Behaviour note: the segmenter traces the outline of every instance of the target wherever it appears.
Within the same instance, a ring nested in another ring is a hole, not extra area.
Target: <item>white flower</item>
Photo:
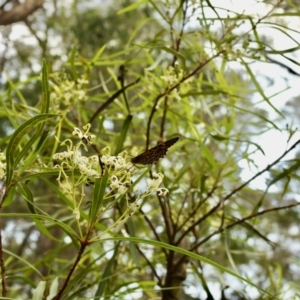
[[[74,214],[76,219],[79,220],[80,218],[80,212],[78,208],[75,208],[73,212],[73,214]]]
[[[110,187],[112,189],[118,189],[119,187],[119,181],[117,177],[118,176],[113,175],[110,179],[111,182]]]
[[[148,179],[147,182],[147,189],[149,192],[152,191],[157,191],[157,190],[163,179],[164,175],[160,173],[153,175],[153,179]]]
[[[165,188],[161,188],[157,189],[157,195],[162,197],[166,196],[169,192],[169,190]]]
[[[76,160],[76,157],[78,157],[82,154],[78,153],[80,152],[74,153],[74,151],[67,151],[56,153],[52,156],[54,157],[52,158],[60,160],[72,159]]]
[[[160,78],[164,81],[170,86],[172,86],[178,83],[182,79],[184,74],[183,72],[184,71],[178,68],[180,67],[176,66],[176,68],[170,67],[166,70],[165,71],[163,76],[160,76]]]
[[[119,194],[123,194],[127,192],[127,188],[123,185],[121,185],[120,187],[119,185],[118,192]]]
[[[95,135],[92,135],[88,134],[89,131],[91,127],[91,126],[89,123],[84,126],[83,125],[83,130],[85,130],[84,134],[79,128],[75,127],[74,128],[74,132],[73,130],[72,135],[78,135],[78,136],[84,143],[85,144],[92,144],[92,141],[95,137]]]
[[[88,84],[89,82],[87,80],[80,78],[76,81],[81,85]]]
[[[5,177],[6,171],[6,163],[4,163],[0,162],[0,179],[3,179]]]

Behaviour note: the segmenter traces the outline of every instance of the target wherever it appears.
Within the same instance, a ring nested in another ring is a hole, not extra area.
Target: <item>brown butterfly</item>
[[[131,159],[132,164],[144,164],[142,165],[152,164],[156,162],[161,158],[167,153],[169,147],[170,147],[177,142],[179,138],[175,137],[160,144],[150,149]]]

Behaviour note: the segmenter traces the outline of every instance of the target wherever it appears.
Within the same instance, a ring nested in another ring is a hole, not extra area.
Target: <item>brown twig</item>
[[[255,179],[261,175],[265,172],[269,170],[275,165],[279,162],[280,162],[283,157],[284,157],[300,143],[300,140],[298,140],[287,150],[277,159],[266,167],[266,168],[256,174],[243,184],[237,188],[233,190],[233,191],[223,198],[224,201],[228,200],[231,196],[235,194],[246,186]]]
[[[159,138],[160,136],[160,141],[162,142],[163,140],[165,124],[168,108],[168,96],[166,96],[164,102],[164,107],[163,114],[161,122],[160,131]]]
[[[155,268],[152,263],[147,257],[141,250],[136,243],[137,250],[139,251],[139,252],[143,257],[146,261],[148,265],[151,269],[154,276],[157,280],[157,282],[158,286],[162,287],[163,285],[162,280],[158,274],[157,273]]]
[[[155,278],[157,279],[159,287],[160,286],[162,286],[162,281],[160,277],[157,273],[152,263],[143,252],[139,247],[138,243],[134,246],[136,247],[138,251],[146,261],[148,265],[151,269]],[[140,207],[140,211],[143,215],[145,219],[151,228],[157,240],[160,241],[159,235],[157,233],[151,222],[141,208]],[[125,228],[128,234],[130,235],[130,232],[127,223],[125,223]],[[120,214],[121,212],[121,210],[119,206],[117,207]]]
[[[184,28],[186,24],[186,15],[187,11],[188,1],[184,0],[182,0],[179,8],[177,10],[182,9],[183,13],[182,19],[182,23],[181,30],[176,40],[174,47],[174,48],[178,53],[182,39]],[[168,96],[166,96],[164,100],[164,104],[163,117],[162,115],[160,134],[159,136],[161,141],[163,141],[164,131],[165,124],[167,112],[168,110]],[[174,67],[177,58],[175,54],[173,57],[173,60],[171,64]],[[171,25],[170,35],[171,33],[171,40],[173,40],[173,29]],[[183,7],[185,3],[187,7],[183,8]],[[175,11],[174,16],[176,15],[177,11],[176,9],[176,13]]]
[[[23,2],[14,6],[9,10],[0,10],[0,25],[7,25],[22,21],[26,19],[26,18],[37,10],[43,6],[44,0],[37,0],[35,1],[27,0]]]
[[[64,291],[67,287],[72,275],[74,272],[80,260],[85,249],[89,244],[86,239],[86,241],[81,241],[81,244],[79,249],[78,252],[77,256],[69,272],[66,279],[65,280],[63,285],[59,291],[55,298],[55,300],[57,300],[61,299],[62,295]]]
[[[179,220],[181,216],[183,213],[184,207],[187,202],[188,198],[189,191],[187,191],[182,201],[181,200],[181,205],[179,211],[178,211],[175,223],[174,231],[176,231],[175,233],[181,230],[182,226],[183,225],[178,226]],[[187,223],[187,220],[186,221]]]
[[[170,207],[167,202],[162,200],[162,199],[163,198],[158,196],[159,202],[161,209],[163,217],[165,224],[165,229],[169,244],[173,245],[174,241],[173,239],[174,233],[174,229],[172,220],[171,211]]]
[[[179,231],[187,224],[190,219],[196,215],[196,213],[203,204],[205,202],[212,196],[214,192],[218,187],[218,179],[217,179],[214,184],[213,186],[206,196],[202,201],[199,201],[199,202],[193,210],[182,224],[178,227],[178,231]]]
[[[157,232],[156,231],[156,230],[152,223],[145,213],[143,211],[141,207],[140,210],[140,211],[148,224],[150,227],[152,231],[152,232],[157,240],[160,241],[161,241],[161,240]],[[167,254],[167,253],[165,249],[162,249],[162,251],[163,251],[166,256]]]
[[[120,89],[116,92],[107,100],[101,105],[93,115],[89,121],[89,123],[92,123],[99,114],[110,104],[121,94],[128,88],[133,85],[134,85],[140,81],[140,78],[138,78],[138,79],[133,82],[132,82]]]
[[[182,39],[184,28],[186,24],[187,11],[188,7],[188,2],[190,2],[186,0],[182,0],[181,3],[180,8],[178,9],[182,9],[183,13],[182,18],[181,29],[179,34],[176,40],[176,42],[174,48],[178,53],[180,46]],[[175,63],[177,59],[177,58],[174,54],[172,64],[171,64],[174,68]],[[173,28],[171,28],[170,33],[171,31],[171,36],[173,32]],[[185,8],[183,8],[184,4],[186,4]],[[172,37],[171,38],[172,40]]]
[[[206,237],[198,243],[193,246],[189,251],[192,251],[200,246],[206,242],[211,238],[217,234],[219,234],[230,228],[242,223],[243,223],[248,220],[252,219],[270,212],[286,209],[300,205],[300,201],[296,203],[290,204],[288,205],[270,208],[250,215],[241,219],[239,219],[236,221],[222,228],[220,228],[212,233],[208,236]]]

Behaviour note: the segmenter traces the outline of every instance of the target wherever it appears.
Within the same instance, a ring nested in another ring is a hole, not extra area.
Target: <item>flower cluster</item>
[[[79,102],[88,100],[84,86],[88,85],[88,81],[81,78],[76,81],[71,81],[63,75],[62,78],[57,75],[54,79],[56,84],[52,84],[52,91],[50,97],[51,97],[51,101],[58,109],[62,105],[68,108]]]
[[[172,86],[180,82],[182,79],[184,75],[184,74],[183,70],[178,67],[178,63],[175,67],[170,66],[167,70],[166,69],[163,76],[160,76],[160,78],[164,81],[170,86]]]
[[[183,70],[179,68],[178,64],[176,64],[175,67],[170,66],[166,71],[165,69],[164,75],[159,77],[169,86],[167,87],[174,87],[174,85],[178,84],[183,79],[184,75],[184,74]],[[181,100],[181,98],[180,96],[177,88],[173,88],[168,94],[169,99],[170,98],[173,98],[177,100]]]
[[[77,136],[81,140],[74,146],[72,141],[68,139],[61,144],[66,146],[68,150],[54,154],[53,158],[60,163],[55,166],[59,171],[58,181],[65,194],[70,196],[74,203],[74,212],[76,219],[80,219],[80,212],[79,208],[84,196],[83,188],[79,195],[75,190],[87,183],[92,183],[96,178],[100,178],[103,174],[101,169],[104,165],[108,178],[109,188],[103,199],[105,204],[110,199],[116,199],[123,194],[127,200],[129,189],[137,193],[138,189],[133,179],[137,169],[135,165],[130,161],[126,152],[123,152],[116,156],[110,155],[110,147],[103,148],[101,156],[93,155],[88,157],[83,155],[79,148],[82,147],[87,151],[87,145],[91,144],[95,136],[89,134],[90,124],[86,124],[83,132],[78,128],[74,128],[73,135]],[[147,179],[146,185],[146,189],[136,197],[134,203],[127,204],[126,214],[122,216],[122,220],[125,220],[133,214],[139,209],[138,201],[156,191],[159,196],[165,196],[169,191],[165,188],[159,188],[163,179],[163,174],[158,173],[151,179]],[[75,172],[80,175],[73,176]],[[76,199],[80,195],[80,200]]]

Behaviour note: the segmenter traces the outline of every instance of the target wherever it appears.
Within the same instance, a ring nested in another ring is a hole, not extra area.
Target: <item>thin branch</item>
[[[97,116],[110,104],[121,94],[128,88],[133,85],[134,85],[140,81],[140,78],[138,78],[138,79],[133,82],[132,82],[120,89],[116,92],[105,102],[100,106],[94,114],[89,121],[89,123],[92,123]]]
[[[29,30],[36,39],[37,40],[39,45],[43,51],[43,56],[44,56],[46,51],[47,45],[47,38],[45,38],[45,40],[40,39],[36,32],[32,27],[30,22],[26,19],[25,21],[24,19],[24,22],[27,26]]]
[[[255,218],[260,215],[275,211],[286,209],[300,205],[300,202],[284,206],[276,207],[264,210],[248,216],[242,219],[240,219],[230,224],[223,228],[220,228],[209,235],[189,249],[189,251],[193,251],[199,247],[210,239],[214,236],[221,233],[226,230],[237,225],[253,218]],[[176,265],[182,263],[183,258],[181,258],[176,264]]]
[[[178,53],[182,39],[184,28],[186,24],[186,16],[188,4],[188,1],[184,0],[182,0],[180,6],[174,14],[173,19],[177,13],[179,9],[182,9],[183,13],[181,30],[176,40],[176,45],[174,45],[174,48]],[[168,109],[168,97],[166,96],[164,100],[164,107],[163,114],[161,122],[160,137],[161,140],[163,140],[164,131],[166,118],[167,113]],[[177,58],[175,54],[173,57],[173,60],[171,64],[174,67]],[[171,40],[173,40],[173,29],[171,24],[171,31],[170,29],[171,36]],[[183,7],[185,3],[187,7],[183,8]]]
[[[81,242],[81,245],[78,251],[78,253],[76,259],[73,264],[66,278],[62,287],[59,291],[55,298],[55,300],[57,300],[61,299],[62,295],[64,291],[67,287],[72,275],[74,272],[81,258],[84,251],[88,244],[88,242],[84,241],[85,242]]]
[[[248,220],[252,219],[270,212],[277,211],[285,209],[288,209],[300,205],[300,201],[295,203],[283,206],[275,207],[267,209],[264,210],[250,215],[241,219],[239,219],[236,221],[222,228],[220,228],[209,235],[202,240],[191,248],[190,251],[192,251],[200,246],[204,243],[206,242],[212,237],[223,232],[228,229],[237,225],[243,223]]]
[[[225,52],[225,50],[221,50],[217,52],[217,53],[206,60],[200,63],[199,64],[194,70],[185,76],[177,83],[173,86],[169,88],[166,88],[165,91],[156,96],[155,100],[154,98],[154,103],[151,110],[150,115],[148,119],[147,125],[146,140],[146,148],[144,149],[148,149],[150,141],[151,123],[156,110],[157,105],[160,99],[175,89],[188,79],[193,76],[212,60],[220,55]]]
[[[186,21],[188,5],[189,0],[182,0],[181,3],[180,8],[178,9],[182,9],[183,13],[182,20],[182,24],[181,29],[179,35],[176,40],[176,44],[174,48],[177,52],[179,51],[181,42],[182,42],[182,38],[185,25],[186,25]],[[171,64],[174,68],[175,63],[177,59],[178,58],[174,55],[172,64]],[[186,8],[183,8],[184,4],[186,4],[185,7]],[[173,31],[172,29],[171,32]]]
[[[184,206],[187,202],[188,198],[188,194],[190,191],[191,190],[187,191],[183,200],[182,202],[181,200],[181,205],[179,210],[177,214],[177,217],[175,222],[175,226],[174,230],[179,231],[180,231],[183,226],[182,225],[178,226],[179,220],[182,214],[183,216],[184,218],[184,215],[182,213],[184,208]],[[187,220],[184,221],[187,222]]]
[[[243,184],[237,188],[233,190],[233,191],[223,198],[224,201],[228,200],[232,196],[242,189],[255,179],[261,175],[265,172],[269,170],[279,162],[280,162],[283,157],[284,157],[299,144],[300,144],[300,139],[294,143],[290,148],[283,153],[280,157],[270,164],[264,169],[256,174]]]
[[[280,162],[283,157],[284,157],[300,143],[300,140],[296,142],[287,150],[277,159],[270,164],[265,168],[259,172],[257,173],[247,181],[235,189],[227,195],[221,200],[209,211],[195,222],[181,235],[176,243],[178,245],[183,238],[199,224],[204,220],[214,213],[214,212],[218,210],[221,204],[222,203],[229,199],[235,194],[239,191],[241,190],[251,182],[264,173],[269,170],[278,163]]]
[[[161,208],[162,213],[165,224],[166,236],[167,234],[169,244],[173,245],[174,241],[173,236],[174,238],[174,228],[172,220],[171,211],[170,207],[166,201],[162,201],[162,197],[158,197]]]
[[[166,119],[168,108],[168,96],[166,96],[164,102],[164,107],[163,114],[161,122],[160,130],[160,134],[159,136],[162,143],[163,140],[164,131]]]
[[[218,187],[218,178],[217,178],[213,186],[206,196],[202,201],[199,201],[199,202],[193,210],[181,225],[178,227],[178,231],[180,231],[188,222],[188,221],[196,215],[196,213],[201,206],[212,196],[214,192]]]
[[[155,237],[158,241],[162,241],[161,240],[153,225],[150,220],[147,216],[143,211],[141,207],[140,210],[140,211],[148,224],[150,227]],[[166,256],[167,254],[167,253],[165,249],[162,249],[162,251],[163,251]]]
[[[148,265],[151,269],[155,278],[156,278],[158,282],[157,283],[161,288],[163,285],[162,281],[160,277],[157,273],[155,268],[151,262],[147,257],[141,250],[138,246],[139,245],[136,245],[137,249],[139,252],[143,257],[146,261]]]

